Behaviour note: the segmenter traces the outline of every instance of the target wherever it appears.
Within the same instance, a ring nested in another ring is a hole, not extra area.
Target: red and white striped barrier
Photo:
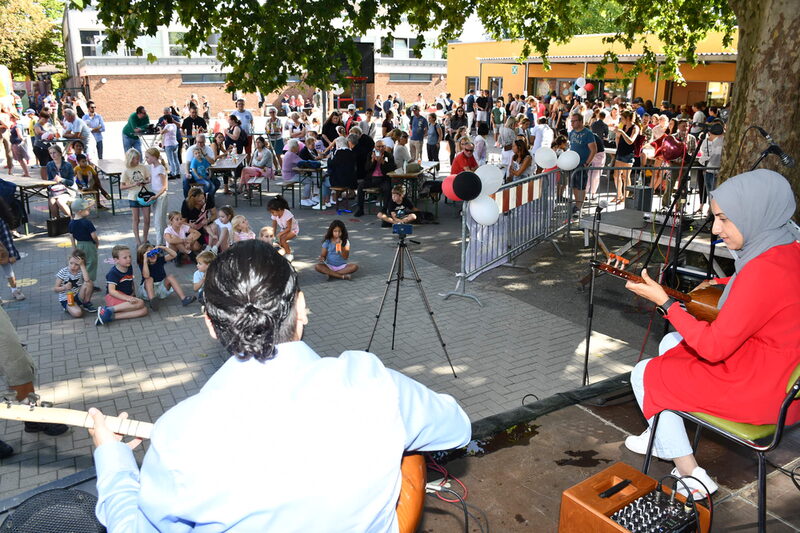
[[[512,209],[520,207],[525,204],[542,198],[542,180],[535,181],[529,181],[513,187],[502,189],[494,194],[490,195],[496,202],[501,213],[506,213]]]

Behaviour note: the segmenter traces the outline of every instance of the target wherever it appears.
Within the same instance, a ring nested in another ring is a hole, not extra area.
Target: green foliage
[[[220,34],[216,57],[233,71],[228,76],[229,88],[266,93],[283,87],[290,77],[301,76],[307,85],[326,88],[347,82],[338,78],[338,66],[344,57],[356,73],[360,62],[355,40],[373,27],[384,28],[381,52],[388,52],[397,26],[404,18],[418,34],[413,54],[418,56],[424,46],[431,45],[446,49],[447,42],[458,37],[468,14],[477,13],[492,38],[508,38],[523,41],[522,58],[533,53],[546,57],[551,43],[567,42],[574,34],[592,32],[615,32],[608,40],[630,44],[642,34],[660,38],[666,45],[664,58],[657,58],[649,45],[630,77],[644,71],[653,75],[658,68],[666,78],[678,77],[677,63],[683,57],[694,63],[696,44],[712,30],[722,30],[729,43],[734,29],[735,18],[725,0],[630,0],[622,4],[614,0],[442,0],[432,1],[400,0],[385,3],[378,0],[305,0],[298,2],[278,2],[251,0],[95,0],[99,20],[108,28],[106,45],[112,49],[121,43],[133,49],[138,35],[155,35],[159,27],[176,20],[188,29],[181,39],[187,53],[209,51],[209,36]],[[435,30],[433,41],[427,43],[421,32]],[[607,51],[602,68],[614,62],[615,56]]]
[[[0,34],[0,62],[7,65],[11,71],[17,75],[25,75],[32,79],[35,78],[33,70],[39,65],[50,64],[63,67],[65,63],[60,23],[65,3],[58,0],[0,0],[0,27],[5,28]]]

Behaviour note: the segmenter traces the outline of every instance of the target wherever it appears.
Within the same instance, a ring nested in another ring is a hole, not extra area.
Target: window
[[[217,53],[217,45],[219,41],[220,37],[220,33],[214,33],[208,37],[207,42],[210,48],[210,50],[207,55],[212,57],[216,57]]]
[[[409,56],[409,48],[407,39],[403,38],[404,39],[394,39],[393,56],[394,58],[403,59],[407,59]]]
[[[82,53],[83,57],[92,56],[99,56],[104,55],[103,44],[105,37],[102,31],[96,30],[79,30]]]
[[[493,99],[503,96],[502,90],[503,88],[503,77],[489,77],[489,88],[490,94]]]
[[[466,77],[466,83],[465,94],[468,94],[470,90],[475,90],[475,91],[479,90],[479,77]]]
[[[730,98],[731,90],[731,83],[725,82],[709,82],[707,90],[707,101],[710,106],[724,107]]]
[[[180,56],[185,55],[185,46],[181,42],[182,37],[183,39],[184,32],[169,32],[169,56]]]
[[[627,98],[631,98],[631,83],[623,80],[603,80],[602,85],[602,98],[613,98],[617,96],[621,96]]]
[[[389,82],[421,82],[428,83],[432,81],[432,74],[424,74],[394,73],[390,73],[389,78]]]
[[[218,84],[225,83],[225,74],[219,74],[216,73],[212,74],[182,74],[181,78],[183,84],[190,84],[213,83]]]
[[[533,88],[530,92],[530,94],[537,97],[541,99],[555,89],[556,84],[556,80],[547,78],[536,78],[531,80],[533,83]]]
[[[154,36],[140,36],[135,41],[135,47],[130,48],[126,47],[123,52],[127,56],[138,56],[136,57],[146,56],[149,54],[159,57],[163,55],[163,51],[161,39],[161,35],[158,33]]]

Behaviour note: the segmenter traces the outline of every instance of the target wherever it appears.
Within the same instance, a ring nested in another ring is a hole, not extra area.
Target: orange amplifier
[[[674,502],[670,502],[671,487],[675,480],[669,479],[664,481],[661,493],[656,493],[657,481],[625,463],[616,463],[603,471],[564,491],[562,495],[559,525],[559,533],[603,533],[649,530],[656,528],[664,532],[696,531],[694,511],[685,509],[685,497],[677,494]],[[699,518],[701,533],[709,532],[709,510],[697,501],[696,507]],[[615,493],[601,497],[606,491]]]

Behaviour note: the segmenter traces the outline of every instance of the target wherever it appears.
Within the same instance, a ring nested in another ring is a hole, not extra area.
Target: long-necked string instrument
[[[23,404],[7,401],[0,404],[0,419],[4,419],[31,422],[50,423],[62,424],[90,429],[94,428],[94,420],[86,411],[49,407],[45,402],[41,405],[31,404]],[[153,427],[152,423],[138,421],[111,416],[105,416],[106,425],[115,433],[145,439],[149,439]]]
[[[686,310],[696,318],[708,322],[713,322],[716,318],[719,311],[717,304],[724,288],[719,285],[711,285],[705,288],[695,290],[690,293],[684,293],[663,285],[661,285],[669,297],[682,303],[686,308]],[[598,261],[590,261],[592,268],[605,272],[619,278],[637,283],[644,283],[643,278],[639,276]]]

